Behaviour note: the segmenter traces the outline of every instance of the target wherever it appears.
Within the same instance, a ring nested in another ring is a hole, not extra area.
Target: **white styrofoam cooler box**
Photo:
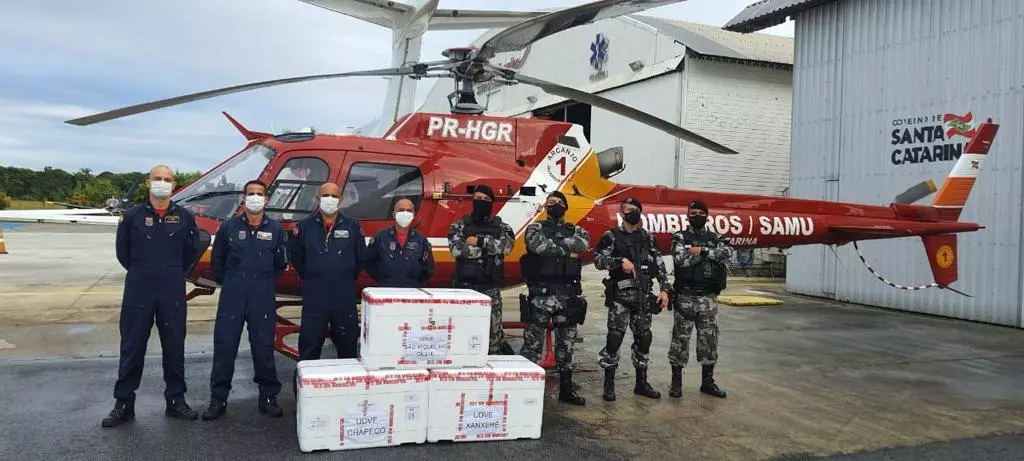
[[[543,368],[520,356],[495,356],[488,357],[486,366],[471,368],[430,370],[430,387],[427,439],[430,443],[441,440],[468,441],[503,440],[540,437],[543,413],[545,372]]]
[[[398,445],[405,443],[421,443],[425,441],[428,404],[429,373],[426,369],[369,371],[358,359],[323,359],[301,361],[297,364],[298,382],[296,423],[300,450],[306,452],[317,450],[343,450]]]
[[[371,369],[455,368],[470,366],[482,366],[486,363],[489,339],[491,298],[484,294],[470,289],[434,288],[427,289],[368,287],[362,291],[362,325],[360,339],[360,356],[364,365]]]

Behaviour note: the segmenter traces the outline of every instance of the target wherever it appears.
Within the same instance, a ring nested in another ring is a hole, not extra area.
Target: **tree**
[[[11,200],[9,196],[5,193],[4,192],[0,192],[0,210],[4,210],[10,208],[11,204]]]
[[[95,179],[85,185],[82,189],[79,195],[84,195],[87,200],[89,206],[100,207],[104,207],[106,201],[112,197],[119,197],[120,193],[108,179]]]
[[[9,199],[64,201],[85,206],[103,206],[111,196],[121,199],[134,185],[138,186],[132,195],[136,202],[145,201],[149,193],[144,184],[146,174],[139,172],[116,173],[105,171],[95,174],[90,168],[82,168],[73,173],[57,168],[47,166],[41,171],[0,165],[0,191],[4,192]],[[176,184],[181,187],[201,176],[201,172],[179,172],[175,172]],[[96,199],[101,196],[102,200],[97,203]]]
[[[89,206],[89,200],[87,195],[81,192],[77,192],[69,198],[69,203],[76,205],[83,206]]]

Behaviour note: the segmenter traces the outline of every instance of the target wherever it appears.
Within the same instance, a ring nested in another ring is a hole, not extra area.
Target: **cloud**
[[[183,170],[206,170],[240,149],[245,142],[220,113],[226,110],[251,129],[265,131],[312,126],[324,132],[366,125],[377,117],[387,84],[382,78],[356,78],[311,82],[238,93],[84,127],[68,125],[64,120],[128,105],[240,83],[303,75],[387,67],[390,63],[391,31],[294,0],[178,0],[171,2],[141,2],[133,0],[52,0],[45,2],[8,2],[0,19],[0,133],[0,164],[34,168],[51,166],[74,170],[146,171],[154,163],[166,163]],[[693,0],[651,10],[645,14],[721,25],[742,9],[748,0]],[[420,54],[423,60],[437,60],[443,49],[472,42],[482,31],[428,31]],[[487,9],[540,9],[575,5],[573,0],[488,0]],[[441,8],[482,8],[477,0],[441,0]],[[419,103],[434,84],[451,85],[450,81],[425,80],[416,85]],[[792,36],[791,23],[773,29]]]

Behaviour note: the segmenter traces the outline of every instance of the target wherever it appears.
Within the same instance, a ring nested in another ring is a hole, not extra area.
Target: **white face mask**
[[[395,218],[396,223],[401,227],[405,228],[409,226],[412,221],[414,217],[414,213],[407,211],[401,211],[396,213]]]
[[[265,197],[257,195],[253,195],[249,196],[246,196],[245,203],[246,208],[249,212],[253,213],[257,213],[261,211],[264,207],[265,203]]]
[[[320,197],[320,202],[319,207],[322,212],[326,214],[333,214],[338,211],[338,207],[339,199],[332,197]]]
[[[150,185],[150,194],[155,197],[161,199],[166,198],[170,196],[172,191],[172,183],[168,182],[160,181],[152,181]]]

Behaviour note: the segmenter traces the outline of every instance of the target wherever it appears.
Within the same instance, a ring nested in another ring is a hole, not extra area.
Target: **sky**
[[[378,117],[387,82],[374,76],[299,83],[222,96],[83,127],[66,124],[65,120],[148,101],[249,82],[304,75],[389,67],[391,34],[388,29],[295,0],[181,0],[157,2],[130,0],[50,0],[43,2],[6,2],[0,20],[0,115],[0,165],[39,169],[48,166],[74,171],[84,168],[97,172],[147,171],[153,164],[166,163],[182,171],[207,170],[244,146],[244,140],[220,112],[226,111],[252,130],[277,132],[311,126],[319,131],[336,132],[365,125]],[[721,26],[755,0],[690,0],[645,11],[641,14]],[[439,8],[534,10],[574,6],[584,0],[440,0]],[[426,32],[420,59],[427,61],[442,59],[441,50],[473,42],[484,30]],[[793,25],[790,21],[762,32],[793,37]],[[418,84],[417,105],[438,80],[425,79]]]

